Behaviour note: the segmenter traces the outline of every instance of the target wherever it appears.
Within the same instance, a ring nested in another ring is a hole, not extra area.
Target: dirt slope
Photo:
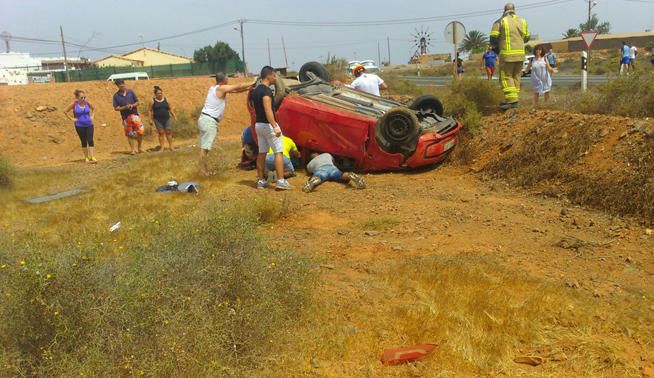
[[[48,166],[74,162],[80,160],[81,152],[79,142],[72,123],[61,112],[74,100],[73,91],[78,88],[86,91],[87,99],[96,107],[95,130],[96,151],[99,159],[105,160],[128,151],[128,145],[122,131],[120,115],[112,108],[112,97],[117,88],[111,82],[96,81],[89,82],[0,87],[0,106],[3,110],[0,120],[0,152],[18,166]],[[192,111],[203,104],[208,89],[212,84],[212,79],[207,77],[189,78],[161,79],[147,81],[129,82],[129,87],[134,90],[143,104],[140,108],[141,114],[146,114],[145,103],[151,101],[153,85],[160,85],[173,106],[190,116]],[[221,133],[232,128],[235,134],[241,126],[249,123],[245,103],[245,94],[230,96],[228,109],[225,118],[221,124]],[[155,136],[147,136],[145,144],[146,149],[158,145]],[[55,111],[35,111],[38,106],[56,107]],[[27,119],[28,115],[32,115],[33,120]]]
[[[654,121],[647,119],[639,119],[530,110],[517,112],[513,111],[488,117],[485,126],[479,135],[471,139],[469,144],[458,152],[460,157],[471,165],[473,170],[482,172],[491,177],[507,179],[514,184],[536,190],[547,195],[560,196],[564,195],[576,203],[591,206],[618,214],[635,215],[650,220],[654,219]]]

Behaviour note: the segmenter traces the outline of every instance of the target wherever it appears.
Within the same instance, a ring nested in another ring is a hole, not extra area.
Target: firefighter
[[[500,79],[505,101],[501,104],[501,108],[505,110],[518,107],[521,77],[525,55],[525,44],[530,38],[526,20],[520,17],[515,14],[515,7],[513,3],[507,3],[504,8],[503,16],[493,24],[490,36],[490,42],[494,50],[500,56]]]

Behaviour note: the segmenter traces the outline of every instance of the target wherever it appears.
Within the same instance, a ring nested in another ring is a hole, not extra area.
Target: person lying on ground
[[[228,84],[228,78],[224,73],[219,72],[212,76],[215,78],[215,84],[209,88],[201,114],[198,119],[198,126],[200,133],[199,139],[200,153],[200,158],[198,164],[198,168],[203,175],[210,175],[207,165],[208,155],[211,150],[218,132],[218,125],[225,114],[227,94],[234,93],[245,92],[256,82],[256,78],[252,81],[240,84]]]
[[[137,96],[131,89],[127,89],[126,85],[122,79],[118,79],[114,81],[119,90],[113,95],[113,106],[115,110],[120,112],[125,135],[130,146],[132,155],[145,152],[142,147],[144,131],[143,125],[138,110],[139,100]]]
[[[334,165],[334,160],[331,154],[327,153],[317,154],[319,153],[311,153],[311,161],[307,164],[306,171],[312,175],[302,188],[303,192],[308,193],[314,190],[319,185],[324,182],[329,181],[344,183],[346,184],[352,182],[357,189],[364,189],[366,186],[362,177],[352,172],[343,172]]]
[[[79,137],[85,158],[86,163],[98,163],[94,155],[94,141],[93,137],[94,133],[94,128],[93,121],[95,109],[86,99],[85,93],[81,90],[74,90],[75,101],[67,107],[64,113],[68,119],[74,121],[74,126]],[[73,117],[68,113],[72,111],[73,113]]]
[[[242,143],[242,147],[241,160],[237,167],[243,170],[252,170],[256,169],[256,161],[258,153],[258,147],[256,137],[254,130],[254,126],[247,126],[243,131],[241,138]]]
[[[164,142],[164,136],[168,143],[168,150],[173,151],[172,132],[172,122],[171,118],[177,120],[176,115],[166,97],[164,97],[162,89],[158,86],[154,86],[154,97],[152,102],[149,107],[150,123],[155,126],[157,131],[160,145],[160,151],[165,151]]]
[[[300,158],[301,155],[296,145],[292,139],[283,135],[282,139],[283,147],[283,162],[284,178],[289,178],[295,176],[295,169],[292,162],[292,158]],[[265,162],[265,168],[268,175],[275,171],[275,157],[272,148],[268,152]]]

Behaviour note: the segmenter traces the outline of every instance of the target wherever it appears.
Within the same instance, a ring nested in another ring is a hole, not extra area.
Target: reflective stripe
[[[501,56],[516,55],[525,55],[525,51],[524,48],[520,50],[502,50],[500,53]]]
[[[506,17],[502,19],[502,23],[504,28],[505,44],[506,42],[505,49],[507,51],[511,49],[511,43],[509,27],[508,18]]]
[[[498,31],[491,31],[490,34],[491,37],[498,37],[500,36],[500,32]]]
[[[523,32],[523,38],[525,38],[526,39],[529,35],[527,28],[527,24],[526,19],[524,19],[522,20]]]

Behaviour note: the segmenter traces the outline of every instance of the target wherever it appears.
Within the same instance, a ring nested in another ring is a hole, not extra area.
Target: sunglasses
[[[80,99],[85,100],[86,98],[86,96],[81,96]]]

